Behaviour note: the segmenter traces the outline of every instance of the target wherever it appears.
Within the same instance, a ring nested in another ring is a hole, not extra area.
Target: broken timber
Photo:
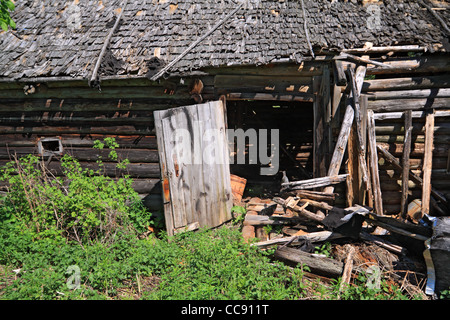
[[[429,214],[429,210],[431,193],[431,182],[432,164],[433,154],[432,156],[433,149],[434,127],[434,112],[430,111],[426,116],[425,129],[425,142],[424,163],[423,168],[422,201],[422,214]]]
[[[333,184],[336,184],[341,182],[344,181],[347,176],[347,174],[342,174],[340,175],[329,176],[318,178],[310,179],[299,181],[291,182],[282,184],[282,189],[295,190],[311,189],[326,186]]]
[[[341,276],[343,271],[344,266],[343,263],[327,257],[320,255],[307,253],[297,249],[286,247],[281,247],[275,251],[274,257],[278,259],[295,265],[299,264],[308,266],[311,272],[315,274],[328,277],[337,278]]]
[[[383,210],[381,190],[379,175],[378,164],[378,159],[376,146],[375,123],[372,110],[368,110],[368,131],[369,135],[370,157],[370,164],[372,181],[374,200],[375,207],[375,211],[379,214],[383,214]]]
[[[406,219],[408,202],[407,204],[408,196],[408,186],[410,166],[409,161],[411,147],[412,131],[412,112],[413,111],[409,110],[404,113],[405,119],[405,124],[404,128],[405,132],[404,145],[402,161],[403,166],[402,177],[402,189],[401,206],[401,210],[400,214],[403,219]]]
[[[162,69],[150,78],[150,80],[155,81],[159,79],[166,72],[171,68],[196,46],[215,31],[232,16],[243,6],[245,2],[242,2],[231,12],[222,19],[215,24],[208,32],[199,38],[195,41],[186,49],[178,56],[168,64]]]

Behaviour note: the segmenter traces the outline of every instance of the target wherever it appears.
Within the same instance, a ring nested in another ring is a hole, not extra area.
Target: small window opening
[[[43,138],[38,140],[38,151],[40,156],[61,155],[62,155],[63,151],[63,149],[62,142],[60,137],[55,137],[53,138]]]

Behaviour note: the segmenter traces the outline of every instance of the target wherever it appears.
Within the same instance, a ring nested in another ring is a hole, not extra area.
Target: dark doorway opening
[[[242,129],[246,132],[250,129],[254,129],[258,134],[258,142],[260,129],[279,129],[279,160],[277,173],[273,175],[261,175],[260,169],[265,166],[259,161],[255,163],[249,163],[248,157],[244,164],[239,164],[235,162],[229,165],[231,173],[247,179],[246,193],[250,196],[275,195],[279,193],[282,174],[282,171],[286,171],[286,175],[290,181],[313,178],[313,125],[314,121],[313,103],[305,102],[259,101],[227,101],[227,119],[228,129]],[[235,141],[230,141],[232,156],[236,157],[237,147]],[[247,157],[251,146],[247,138],[245,153]],[[267,155],[270,155],[270,145],[267,146]],[[258,144],[258,152],[262,146]],[[267,138],[269,144],[272,138]]]

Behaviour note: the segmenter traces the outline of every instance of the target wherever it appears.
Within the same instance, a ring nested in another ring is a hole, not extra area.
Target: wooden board
[[[154,112],[155,122],[160,160],[162,185],[164,190],[163,198],[166,218],[169,222],[166,227],[170,236],[175,230],[197,222],[200,227],[215,227],[230,219],[232,202],[229,163],[228,145],[225,129],[224,107],[221,101],[217,101],[198,105],[187,106]],[[207,134],[214,132],[214,135]]]

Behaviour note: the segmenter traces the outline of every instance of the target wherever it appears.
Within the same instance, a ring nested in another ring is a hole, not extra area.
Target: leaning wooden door
[[[164,207],[167,232],[171,235],[197,222],[199,227],[215,227],[231,219],[232,194],[230,177],[228,145],[225,122],[225,111],[221,100],[197,105],[186,106],[164,110],[154,112],[155,124],[160,162]]]

